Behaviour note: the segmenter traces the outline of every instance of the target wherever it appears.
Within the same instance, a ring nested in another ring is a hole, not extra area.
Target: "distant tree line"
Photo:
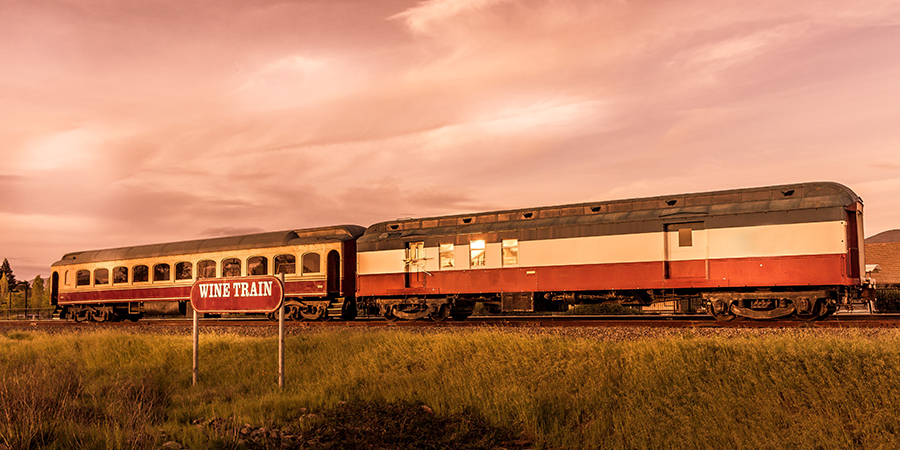
[[[27,307],[30,308],[50,308],[50,292],[43,279],[40,275],[36,276],[32,281],[23,281],[17,280],[13,272],[7,259],[5,257],[0,265],[0,308],[0,315],[2,315],[4,309],[19,309]],[[27,295],[27,306],[26,303],[26,293]]]

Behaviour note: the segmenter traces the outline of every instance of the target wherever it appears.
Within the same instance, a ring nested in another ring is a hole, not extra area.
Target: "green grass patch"
[[[138,335],[108,331],[59,335],[28,333],[0,339],[0,443],[10,448],[154,448],[171,439],[193,448],[240,448],[242,426],[293,427],[308,433],[316,420],[300,427],[298,420],[312,413],[329,418],[346,405],[371,405],[379,411],[392,405],[427,405],[438,418],[458,417],[526,435],[539,448],[667,449],[672,448],[899,448],[900,440],[900,331],[886,330],[872,334],[851,330],[820,332],[814,330],[727,337],[692,331],[629,340],[602,338],[588,332],[521,332],[503,329],[427,332],[399,330],[339,330],[309,331],[286,339],[286,390],[277,389],[277,339],[221,334],[201,334],[200,384],[192,387],[190,336]],[[437,448],[454,448],[452,443],[438,441]],[[217,427],[196,425],[215,422]]]

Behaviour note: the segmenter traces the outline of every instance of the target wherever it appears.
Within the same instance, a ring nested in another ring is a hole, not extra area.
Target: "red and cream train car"
[[[819,182],[801,184],[668,196],[384,222],[372,225],[358,241],[358,303],[389,318],[465,318],[478,301],[500,311],[551,310],[570,304],[628,298],[638,304],[689,298],[702,299],[709,313],[723,320],[739,316],[762,319],[793,315],[809,318],[823,317],[834,312],[839,304],[848,303],[860,288],[864,272],[862,200],[848,188],[837,183]]]
[[[70,253],[52,265],[51,287],[52,301],[59,306],[61,316],[68,319],[102,321],[139,318],[144,314],[186,314],[192,285],[199,278],[268,275],[284,275],[287,318],[319,319],[326,316],[329,309],[341,311],[341,315],[349,318],[356,317],[353,299],[355,294],[356,240],[364,231],[363,227],[349,225],[287,231]]]

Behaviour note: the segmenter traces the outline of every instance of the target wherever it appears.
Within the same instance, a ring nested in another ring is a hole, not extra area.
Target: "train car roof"
[[[337,242],[351,240],[363,235],[364,227],[353,225],[336,226],[272,232],[195,240],[105,249],[68,253],[59,261],[52,263],[52,267],[98,262],[181,255],[187,254],[285,246]]]
[[[841,184],[833,182],[810,182],[794,184],[618,200],[582,203],[532,208],[380,222],[369,227],[358,242],[362,244],[390,240],[405,240],[426,236],[453,235],[528,229],[551,228],[561,226],[665,220],[675,220],[736,214],[785,211],[849,206],[862,201],[853,191]]]

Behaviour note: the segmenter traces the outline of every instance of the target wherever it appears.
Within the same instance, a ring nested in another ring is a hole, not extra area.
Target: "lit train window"
[[[450,243],[446,244],[439,244],[439,260],[441,269],[454,267],[454,244]]]
[[[211,260],[203,260],[198,263],[198,278],[216,278],[216,262]]]
[[[302,260],[302,274],[313,273],[317,273],[321,272],[320,257],[319,253],[308,253],[303,255]]]
[[[296,257],[293,255],[279,255],[274,258],[275,270],[275,274],[296,274]]]
[[[188,280],[192,278],[192,264],[189,262],[180,262],[175,265],[175,280]]]
[[[267,275],[268,271],[267,258],[260,256],[255,257],[248,258],[247,265],[248,275]]]
[[[222,261],[223,266],[222,273],[223,277],[241,277],[241,260],[236,258],[228,258]]]
[[[485,240],[477,240],[475,241],[471,241],[470,245],[471,267],[481,267],[485,266]]]
[[[135,266],[134,265],[132,278],[133,282],[147,282],[149,279],[149,269],[147,265],[139,265]]]
[[[90,270],[78,270],[76,273],[76,286],[86,286],[90,285]]]
[[[170,264],[161,263],[154,266],[154,270],[153,281],[170,281]]]
[[[128,270],[125,266],[120,266],[113,269],[113,284],[125,283],[129,282],[128,281]]]
[[[109,284],[109,270],[105,268],[99,268],[94,270],[94,285],[104,285]]]
[[[518,239],[506,239],[502,241],[502,251],[503,265],[505,266],[518,265]]]

